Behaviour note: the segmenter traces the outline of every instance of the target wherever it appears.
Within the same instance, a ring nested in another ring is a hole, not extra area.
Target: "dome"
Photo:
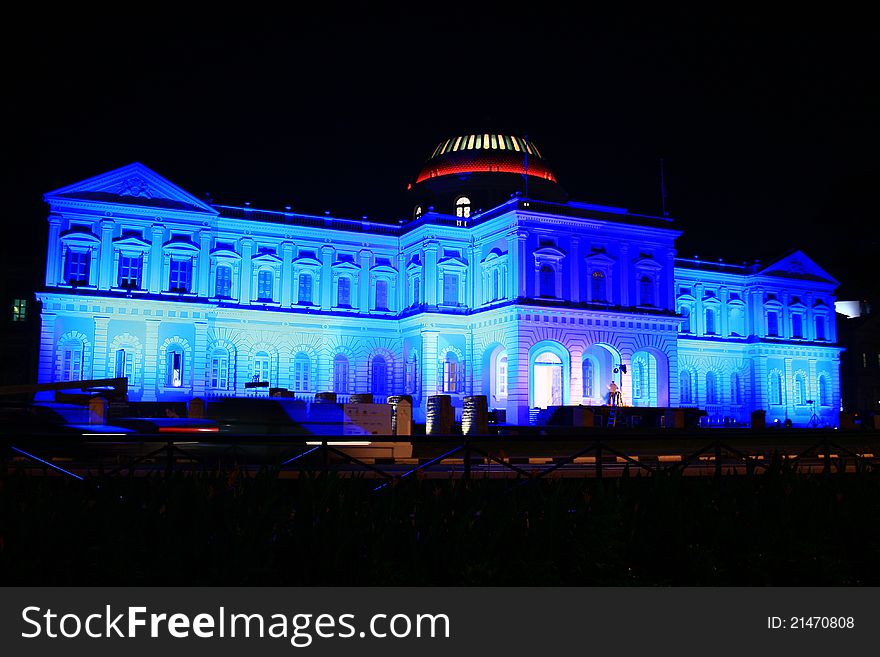
[[[457,175],[471,173],[511,173],[543,179],[555,183],[557,179],[545,161],[535,144],[520,137],[497,134],[482,133],[453,137],[439,144],[421,170],[416,180],[417,184],[429,179],[449,175]]]

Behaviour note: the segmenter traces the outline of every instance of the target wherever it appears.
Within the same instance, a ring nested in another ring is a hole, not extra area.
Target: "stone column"
[[[43,311],[41,315],[40,343],[37,383],[49,383],[54,382],[56,377],[55,368],[56,354],[55,356],[56,342],[55,334],[57,317],[55,313]],[[37,393],[36,399],[54,399],[54,392]]]
[[[46,287],[54,287],[58,285],[62,275],[60,268],[62,259],[61,254],[60,232],[61,216],[53,213],[49,215],[49,231],[46,274],[45,281]]]
[[[431,330],[426,330],[422,332],[423,351],[422,366],[422,383],[423,397],[427,397],[439,394],[438,388],[441,388],[438,379],[438,352],[439,332]]]
[[[702,283],[696,283],[694,286],[695,309],[694,326],[694,334],[697,336],[701,336],[705,334],[705,322],[704,309],[702,301],[704,295]]]
[[[470,283],[469,287],[471,294],[466,298],[465,303],[471,308],[476,308],[483,304],[482,276],[479,275],[479,269],[480,265],[478,255],[479,249],[473,245],[468,249],[469,261],[469,277]],[[492,296],[490,291],[489,296]]]
[[[437,305],[438,291],[438,275],[437,268],[438,250],[439,246],[436,241],[431,240],[425,243],[425,260],[423,286],[423,293],[426,306],[433,307]]]
[[[403,253],[398,254],[397,295],[397,305],[395,309],[398,313],[408,307],[408,288],[406,274],[406,257]]]
[[[661,284],[665,284],[666,300],[666,308],[674,310],[676,294],[675,287],[675,260],[676,250],[672,248],[667,250],[666,257],[666,270],[661,278]]]
[[[292,269],[293,245],[289,242],[283,242],[281,246],[281,256],[282,260],[281,273],[281,306],[287,308],[291,306],[292,302]]]
[[[359,312],[366,314],[370,311],[371,282],[370,279],[370,268],[371,252],[366,249],[362,249],[359,253],[360,268],[359,277],[359,287],[358,292],[359,300],[358,304]]]
[[[153,294],[158,294],[162,289],[163,251],[163,246],[164,226],[154,224],[151,228],[151,235],[152,237],[149,261],[149,292]]]
[[[162,375],[162,364],[158,363],[159,354],[158,345],[158,333],[161,320],[157,318],[145,318],[144,373],[144,390],[142,398],[143,401],[155,401],[157,397],[157,385],[158,377]]]
[[[320,290],[320,304],[322,310],[329,310],[332,306],[332,263],[335,250],[332,246],[324,245],[321,250],[322,260],[322,268],[319,282]]]
[[[791,338],[791,315],[789,307],[790,295],[789,290],[783,290],[780,295],[781,299],[782,307],[779,330],[779,337],[787,339]]]
[[[728,302],[729,292],[727,286],[722,286],[719,288],[720,310],[720,335],[725,338],[729,337],[729,313]]]
[[[813,294],[809,291],[805,296],[805,304],[807,309],[805,316],[805,325],[803,328],[803,335],[805,339],[811,340],[815,340],[816,338],[815,322],[813,310]]]
[[[211,231],[204,227],[200,232],[200,250],[199,259],[198,288],[197,292],[199,297],[205,298],[209,296],[210,284],[210,259]]]
[[[766,336],[766,324],[763,307],[763,287],[758,287],[751,291],[750,316],[749,320],[751,332],[750,334],[758,337],[762,337]]]
[[[92,377],[97,379],[100,378],[112,378],[115,374],[115,363],[108,371],[108,337],[109,317],[103,316],[94,316],[94,341],[93,358]]]
[[[204,397],[206,389],[207,363],[207,321],[194,321],[194,327],[195,331],[194,344],[192,355],[193,361],[193,370],[192,374],[193,394],[196,397]]]
[[[580,291],[579,287],[580,273],[579,239],[576,237],[572,237],[569,257],[570,281],[570,293],[569,297],[572,302],[580,302]]]
[[[241,239],[241,249],[242,253],[240,279],[240,288],[239,303],[242,305],[250,305],[252,296],[251,291],[252,261],[253,249],[255,244],[253,239],[249,237],[245,237]]]
[[[113,246],[112,239],[115,222],[110,219],[105,219],[100,222],[101,230],[101,243],[100,248],[98,289],[107,290],[111,287],[113,256]]]
[[[620,244],[620,278],[619,287],[620,291],[619,302],[621,306],[630,306],[630,289],[629,260],[629,246],[626,244]],[[614,291],[612,287],[611,297],[610,301],[614,302]],[[643,300],[639,299],[637,303],[641,304]]]

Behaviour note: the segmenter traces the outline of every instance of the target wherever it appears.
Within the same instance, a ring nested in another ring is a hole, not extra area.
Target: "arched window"
[[[643,275],[640,279],[639,283],[640,301],[641,305],[646,306],[654,306],[654,287],[652,278],[647,275]]]
[[[506,398],[507,394],[508,362],[508,358],[506,352],[497,359],[496,366],[496,396]]]
[[[683,306],[679,309],[679,313],[681,316],[681,321],[680,328],[681,332],[687,333],[691,333],[690,310],[689,306]]]
[[[815,326],[816,340],[825,340],[825,318],[822,316],[815,316]]]
[[[83,342],[76,341],[64,345],[62,359],[62,381],[77,381],[82,380],[83,358]]]
[[[499,271],[496,267],[493,271],[492,277],[493,281],[492,300],[496,300],[500,299]]]
[[[270,372],[271,356],[263,350],[254,354],[253,369],[253,380],[256,382],[269,382],[271,385]]]
[[[349,361],[344,355],[338,354],[335,358],[333,364],[333,383],[335,392],[344,394],[349,392]]]
[[[168,387],[178,388],[183,386],[184,370],[184,352],[180,346],[175,345],[166,350],[166,356],[167,360],[166,367],[166,383]]]
[[[416,393],[418,390],[418,360],[416,354],[412,353],[406,365],[406,370],[405,391],[409,394]]]
[[[350,306],[350,301],[351,279],[346,276],[340,276],[337,282],[337,306]]]
[[[692,381],[690,372],[684,369],[680,374],[680,401],[684,404],[689,404],[693,403]]]
[[[783,402],[783,395],[782,378],[780,372],[774,372],[770,374],[769,381],[769,394],[770,404],[777,405],[781,405]]]
[[[632,374],[633,396],[634,399],[640,399],[642,398],[645,385],[645,364],[642,360],[637,360],[632,363]]]
[[[595,391],[595,371],[593,359],[589,357],[585,356],[582,365],[583,391],[583,395],[584,399],[590,399],[594,397]]]
[[[705,311],[705,333],[710,335],[716,333],[715,316],[715,310],[711,308],[707,308]]]
[[[731,405],[741,405],[741,383],[740,374],[735,372],[731,376]]]
[[[301,273],[299,277],[299,290],[298,299],[300,304],[312,304],[312,298],[313,278],[311,274],[305,273]]]
[[[221,265],[217,267],[215,275],[215,295],[218,297],[231,297],[232,289],[232,268],[227,265]]]
[[[310,390],[310,373],[311,365],[309,357],[305,353],[299,352],[294,359],[294,372],[293,383],[295,392],[305,392]]]
[[[597,302],[606,302],[606,281],[605,274],[601,271],[596,270],[592,272],[591,279],[591,283],[592,301]]]
[[[377,310],[388,310],[388,281],[384,279],[376,280],[376,292],[375,290],[376,297],[375,306]]]
[[[229,377],[229,357],[227,351],[223,349],[215,349],[211,356],[211,364],[210,387],[216,390],[224,390],[228,389]]]
[[[795,405],[806,405],[806,400],[807,396],[806,389],[806,382],[804,374],[799,373],[794,376],[794,401]]]
[[[829,406],[830,404],[827,379],[823,374],[818,377],[818,401],[820,406]]]
[[[455,353],[450,351],[446,353],[446,358],[443,364],[443,392],[459,392],[460,363]]]
[[[541,297],[552,298],[556,298],[555,271],[550,265],[545,264],[541,266],[539,274],[539,294]]]
[[[258,272],[258,300],[272,300],[273,296],[273,283],[274,273],[270,270],[265,269]]]
[[[387,369],[384,357],[377,355],[372,359],[371,374],[371,392],[376,395],[387,395]]]
[[[458,198],[455,202],[455,212],[457,217],[466,218],[470,217],[471,211],[471,200],[467,197],[463,196]]]
[[[718,404],[717,387],[717,375],[713,372],[708,372],[706,375],[706,404]]]
[[[420,305],[420,278],[417,277],[413,279],[412,294],[412,305]]]
[[[115,354],[115,378],[127,378],[131,384],[132,380],[134,355],[131,349],[122,348],[117,350]]]

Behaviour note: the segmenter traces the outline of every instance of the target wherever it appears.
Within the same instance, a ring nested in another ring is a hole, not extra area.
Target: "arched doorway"
[[[669,405],[669,376],[668,359],[665,353],[655,349],[643,347],[634,353],[631,358],[626,384],[632,406],[651,407],[665,407]]]
[[[552,352],[546,351],[536,357],[533,366],[534,407],[544,408],[563,404],[563,370],[561,358]]]
[[[531,408],[543,408],[568,404],[570,397],[570,368],[571,362],[569,352],[561,343],[549,340],[536,343],[529,351],[529,399]]]
[[[582,404],[587,405],[603,405],[608,403],[609,385],[613,379],[620,386],[620,373],[615,373],[613,369],[618,368],[621,361],[620,353],[613,347],[604,343],[594,343],[584,350],[582,357],[582,377],[583,391]]]

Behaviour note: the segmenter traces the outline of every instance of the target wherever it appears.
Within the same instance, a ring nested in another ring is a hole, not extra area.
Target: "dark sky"
[[[880,261],[874,204],[878,173],[878,33],[862,29],[866,16],[696,17],[670,11],[621,20],[562,10],[515,12],[511,3],[448,10],[443,16],[329,4],[320,14],[183,16],[153,8],[101,21],[78,10],[12,26],[3,48],[12,120],[3,153],[9,200],[6,221],[18,224],[33,250],[4,242],[4,264],[18,259],[43,268],[46,212],[42,192],[139,160],[199,197],[209,191],[216,201],[276,209],[288,204],[299,210],[390,219],[409,215],[402,193],[436,144],[450,136],[485,130],[529,136],[540,147],[563,185],[576,200],[622,206],[638,212],[660,214],[659,159],[665,158],[669,210],[685,234],[678,242],[680,255],[733,261],[768,259],[800,247],[842,282],[839,297],[875,295],[875,264]]]

